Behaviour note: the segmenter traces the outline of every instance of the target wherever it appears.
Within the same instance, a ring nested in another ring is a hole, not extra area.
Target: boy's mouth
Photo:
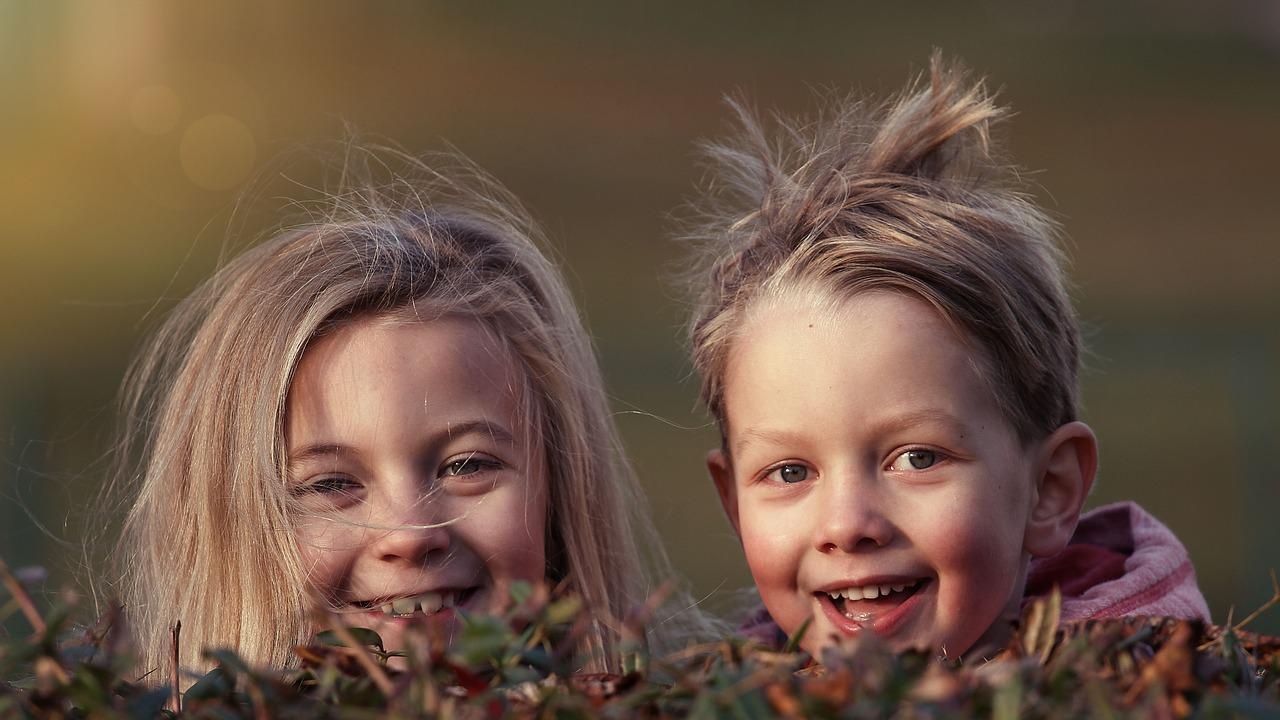
[[[926,577],[913,580],[900,579],[889,582],[831,589],[814,593],[818,600],[835,625],[848,634],[869,628],[881,635],[891,635],[904,620],[917,603],[912,601],[930,582]]]

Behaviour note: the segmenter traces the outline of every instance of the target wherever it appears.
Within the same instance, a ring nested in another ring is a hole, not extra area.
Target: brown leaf
[[[949,672],[940,665],[936,663],[930,666],[911,690],[911,698],[916,701],[938,703],[954,700],[964,691],[965,685],[953,672]]]
[[[804,717],[803,705],[788,685],[780,682],[769,683],[764,688],[764,695],[778,716],[791,720]]]
[[[1186,620],[1177,622],[1170,637],[1166,640],[1149,663],[1144,666],[1138,679],[1125,695],[1124,701],[1127,705],[1135,703],[1146,690],[1157,682],[1161,683],[1168,693],[1177,696],[1196,687],[1193,671],[1194,654],[1192,644],[1195,634],[1191,623]]]
[[[1056,643],[1056,638],[1060,623],[1062,599],[1059,589],[1055,586],[1051,594],[1046,598],[1038,599],[1032,603],[1024,617],[1024,625],[1022,633],[1022,650],[1026,656],[1036,658],[1041,665],[1045,665]]]

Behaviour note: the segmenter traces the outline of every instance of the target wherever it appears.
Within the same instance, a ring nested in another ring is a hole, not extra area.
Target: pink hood
[[[1056,556],[1032,560],[1029,570],[1025,596],[1027,600],[1048,594],[1055,584],[1063,593],[1062,621],[1112,618],[1136,615],[1162,616],[1210,621],[1207,604],[1196,583],[1194,570],[1186,549],[1166,526],[1132,502],[1121,502],[1101,507],[1084,514],[1068,546]]]

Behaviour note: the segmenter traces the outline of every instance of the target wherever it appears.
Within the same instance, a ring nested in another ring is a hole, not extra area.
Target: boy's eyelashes
[[[804,481],[814,474],[807,466],[799,463],[790,462],[775,466],[766,473],[765,478],[777,482],[784,484],[796,484]]]
[[[895,456],[887,466],[888,470],[909,472],[926,470],[936,465],[946,457],[943,453],[929,448],[918,447],[905,450]]]
[[[885,471],[902,472],[919,472],[931,469],[951,458],[949,454],[937,449],[929,447],[917,446],[902,450],[892,455],[887,463],[883,466]],[[759,478],[785,485],[792,485],[814,479],[817,475],[817,470],[800,461],[788,461],[768,467]]]

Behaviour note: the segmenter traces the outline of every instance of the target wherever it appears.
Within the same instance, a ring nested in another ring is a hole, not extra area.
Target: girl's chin
[[[347,618],[348,624],[353,627],[365,627],[377,633],[381,639],[384,651],[407,651],[414,642],[427,645],[437,643],[450,644],[462,619],[454,609],[445,609],[429,615],[416,614],[409,617],[398,617],[388,616],[382,613],[360,613]]]
[[[399,615],[388,613],[380,609],[360,609],[344,613],[342,617],[346,626],[367,628],[377,633],[383,641],[384,650],[403,650],[405,638],[415,633],[425,638],[451,638],[460,620],[459,611],[474,613],[488,611],[490,593],[483,587],[475,587],[462,592],[458,597],[462,602],[456,607],[446,606],[429,613],[418,610],[410,614]]]

